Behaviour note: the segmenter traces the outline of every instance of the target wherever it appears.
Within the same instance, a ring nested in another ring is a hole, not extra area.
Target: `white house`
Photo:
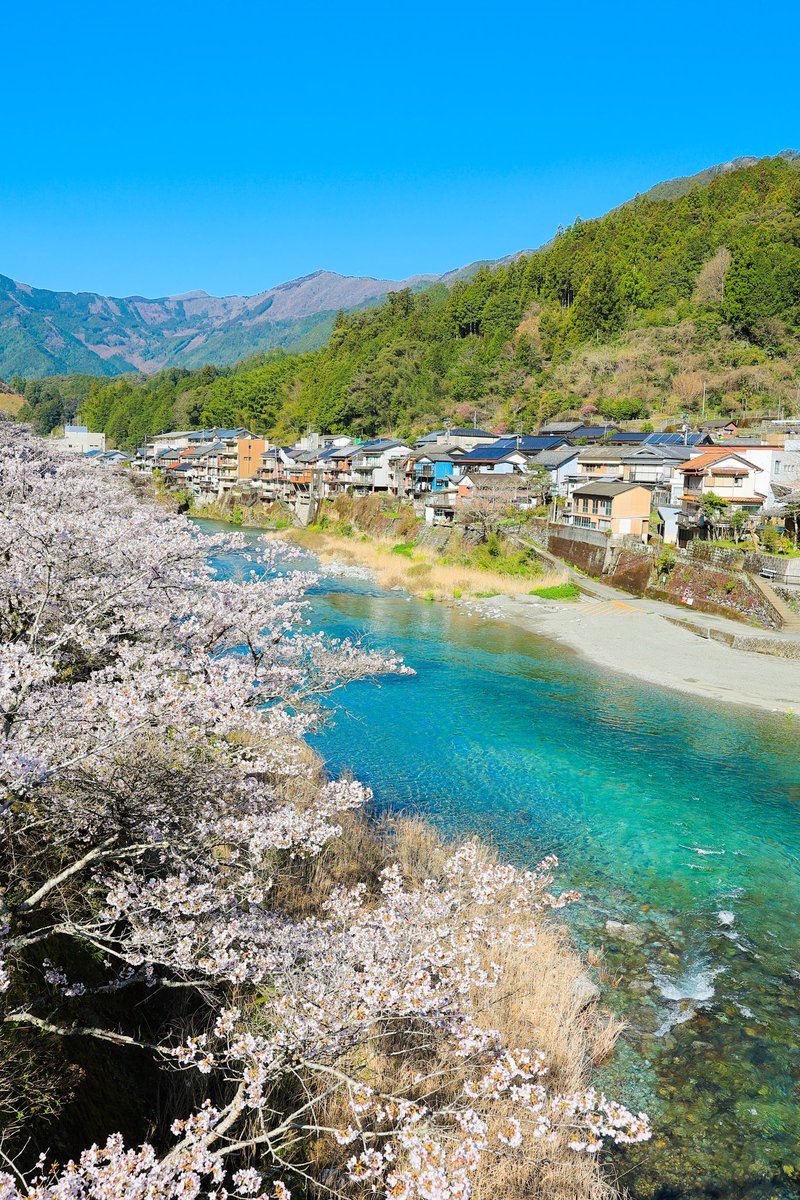
[[[64,453],[85,454],[90,451],[97,451],[104,452],[106,447],[106,438],[104,433],[96,433],[89,431],[88,426],[67,424],[62,438],[53,439],[52,445],[55,450]]]
[[[405,442],[388,439],[377,439],[360,445],[351,455],[353,487],[357,494],[364,494],[372,492],[389,492],[395,495],[402,491],[405,474],[405,463],[411,452],[411,447]]]

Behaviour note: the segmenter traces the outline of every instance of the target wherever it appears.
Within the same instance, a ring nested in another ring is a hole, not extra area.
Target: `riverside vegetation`
[[[548,914],[576,897],[552,892],[553,857],[526,871],[503,865],[475,841],[447,847],[417,823],[369,824],[369,792],[348,776],[326,778],[305,740],[318,724],[322,699],[353,680],[410,672],[395,655],[307,629],[305,593],[315,577],[232,535],[201,536],[187,520],[152,503],[133,481],[52,456],[21,428],[5,424],[0,441],[0,681],[3,880],[0,920],[2,1200],[93,1200],[361,1195],[367,1190],[397,1200],[461,1200],[475,1196],[600,1197],[610,1192],[597,1151],[648,1139],[648,1122],[589,1087],[592,1064],[609,1055],[619,1026],[598,1016],[579,961]],[[235,553],[243,558],[238,577],[219,577],[208,556]]]
[[[575,222],[539,251],[452,285],[392,294],[382,306],[338,317],[327,346],[308,354],[273,353],[249,358],[233,368],[169,369],[150,377],[128,376],[112,381],[82,376],[13,382],[26,398],[25,417],[46,433],[77,408],[93,429],[104,430],[117,445],[131,447],[166,428],[241,424],[279,439],[292,439],[308,426],[360,436],[389,431],[403,436],[450,419],[463,423],[475,417],[497,429],[529,429],[558,414],[601,415],[613,421],[677,419],[683,413],[755,415],[796,407],[800,356],[800,161],[790,155],[764,160],[672,194],[666,189],[638,198],[597,220]]]
[[[336,561],[367,569],[386,590],[401,589],[424,599],[440,601],[505,594],[541,594],[543,598],[574,599],[567,584],[567,568],[546,570],[535,551],[512,541],[506,534],[524,522],[526,514],[502,509],[493,512],[479,531],[461,523],[447,529],[431,529],[405,504],[389,510],[381,496],[352,497],[340,496],[322,503],[316,522],[305,528],[289,526],[285,511],[276,505],[265,508],[218,505],[195,507],[189,494],[182,498],[194,515],[265,529],[314,552],[322,561]],[[165,503],[175,504],[176,494],[155,482],[156,493]]]

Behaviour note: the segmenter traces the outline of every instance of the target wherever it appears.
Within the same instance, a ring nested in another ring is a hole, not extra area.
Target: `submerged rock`
[[[639,925],[611,920],[607,920],[605,924],[605,928],[608,934],[619,939],[634,945],[643,945],[647,939],[647,934],[645,929]]]

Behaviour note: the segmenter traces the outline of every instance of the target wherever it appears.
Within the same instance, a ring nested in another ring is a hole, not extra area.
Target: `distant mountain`
[[[90,293],[52,292],[0,276],[0,376],[10,377],[14,372],[26,377],[73,373],[114,375],[135,370],[150,373],[169,365],[192,367],[208,362],[222,365],[251,353],[279,347],[306,350],[323,344],[338,310],[350,311],[380,302],[390,291],[408,287],[416,290],[438,281],[436,275],[420,275],[401,281],[348,277],[321,270],[253,296],[212,297],[202,291],[153,299],[136,296],[117,298]]]

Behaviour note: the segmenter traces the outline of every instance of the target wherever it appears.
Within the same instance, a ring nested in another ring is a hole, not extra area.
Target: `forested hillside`
[[[407,289],[391,295],[380,308],[338,316],[328,346],[309,354],[266,354],[229,369],[167,370],[155,376],[83,382],[80,410],[87,423],[128,447],[169,426],[240,423],[286,438],[309,425],[366,436],[380,431],[411,432],[450,417],[463,421],[473,416],[500,428],[529,428],[558,413],[598,411],[614,419],[663,418],[699,409],[705,383],[707,412],[755,413],[800,408],[800,173],[797,162],[781,157],[719,175],[679,196],[655,200],[643,196],[598,220],[574,222],[542,250],[448,287],[440,283],[419,294]],[[28,415],[37,418],[36,389],[61,386],[47,381],[27,387]]]

